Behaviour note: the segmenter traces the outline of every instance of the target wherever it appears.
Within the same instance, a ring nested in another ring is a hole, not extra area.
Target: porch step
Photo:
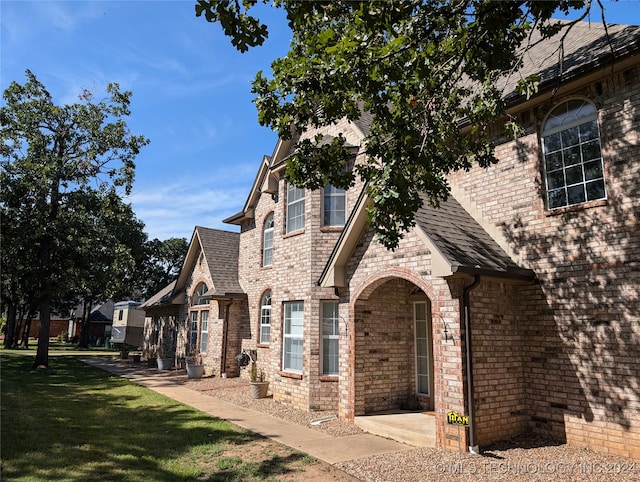
[[[410,445],[417,447],[436,447],[436,439],[435,418],[432,413],[396,410],[381,412],[355,417],[354,421],[357,426],[370,433]]]

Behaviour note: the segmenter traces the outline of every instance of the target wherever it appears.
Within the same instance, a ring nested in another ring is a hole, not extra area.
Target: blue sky
[[[236,226],[224,225],[221,220],[239,211],[243,206],[263,155],[272,153],[277,139],[274,133],[259,125],[251,92],[251,82],[259,69],[269,73],[270,61],[287,52],[289,32],[281,12],[266,6],[261,7],[261,17],[269,25],[270,37],[264,46],[242,54],[234,49],[219,27],[194,16],[194,0],[166,1],[58,1],[0,0],[0,88],[3,92],[11,81],[25,82],[24,70],[30,69],[47,88],[57,104],[75,103],[84,88],[101,95],[109,82],[118,82],[122,88],[133,92],[131,115],[126,121],[134,134],[143,134],[152,141],[136,159],[136,179],[130,200],[137,217],[145,223],[149,238],[190,237],[195,225],[234,230]],[[640,0],[623,0],[619,2],[604,1],[608,22],[640,24]]]

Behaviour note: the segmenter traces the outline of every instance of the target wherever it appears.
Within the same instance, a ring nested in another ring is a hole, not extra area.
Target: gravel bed
[[[442,449],[419,449],[393,454],[387,454],[333,465],[364,482],[457,481],[538,481],[557,482],[592,481],[599,482],[622,481],[640,481],[640,461],[622,457],[611,456],[587,449],[574,448],[534,434],[525,434],[485,449],[481,455],[461,454]]]
[[[282,419],[337,437],[365,433],[360,428],[354,425],[336,420],[325,422],[315,425],[310,425],[313,420],[337,415],[334,411],[317,411],[309,412],[293,408],[283,403],[276,401],[271,397],[260,399],[252,399],[249,383],[236,378],[226,379],[214,377],[205,377],[198,380],[187,380],[186,386],[191,389],[197,390],[205,394],[236,405],[257,410]]]
[[[366,482],[488,481],[590,481],[598,482],[623,481],[640,482],[640,461],[622,457],[612,456],[591,450],[566,446],[546,437],[532,434],[526,434],[493,445],[484,449],[482,455],[461,454],[438,448],[421,448],[334,464],[338,468],[350,475]],[[336,420],[315,425],[310,425],[311,420],[336,414],[332,412],[305,412],[276,401],[271,398],[251,399],[249,383],[236,379],[224,379],[211,377],[198,380],[186,380],[187,387],[236,405],[254,409],[337,437],[363,433],[361,429],[354,425]]]

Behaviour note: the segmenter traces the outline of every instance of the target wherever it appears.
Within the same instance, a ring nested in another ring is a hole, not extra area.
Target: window
[[[430,344],[430,325],[429,327],[430,311],[427,302],[415,302],[414,307],[415,347],[416,353],[416,376],[417,392],[421,394],[430,394]]]
[[[259,344],[269,344],[270,342],[271,309],[271,291],[267,291],[264,295],[261,302],[260,321],[260,327]]]
[[[542,144],[548,209],[553,209],[605,198],[606,196],[599,130],[597,120],[597,109],[587,101],[576,99],[564,103],[554,109],[544,123],[542,133]]]
[[[303,336],[304,308],[303,302],[288,302],[284,304],[284,336],[283,359],[283,371],[302,372]]]
[[[286,224],[286,232],[288,233],[303,229],[305,221],[305,193],[304,189],[298,188],[292,185],[287,185],[287,201]]]
[[[197,346],[198,330],[198,311],[192,311],[190,315],[190,326],[189,349],[191,350],[195,350]]]
[[[339,327],[338,302],[322,302],[322,332],[321,346],[322,352],[322,375],[337,375],[339,370],[338,368],[339,356],[338,350],[339,344]]]
[[[118,320],[121,321],[123,319],[123,315],[124,311],[123,310],[119,310],[118,316]]]
[[[192,306],[205,305],[209,303],[209,299],[203,298],[208,289],[205,283],[201,283],[197,285],[196,289],[193,294],[192,299]]]
[[[200,349],[200,353],[207,353],[208,335],[208,331],[209,311],[201,311],[201,328]]]
[[[346,191],[330,184],[324,188],[323,199],[323,226],[344,226],[346,217]]]
[[[263,233],[263,266],[271,266],[273,261],[273,248],[274,226],[274,219],[273,212],[266,217],[264,224]]]

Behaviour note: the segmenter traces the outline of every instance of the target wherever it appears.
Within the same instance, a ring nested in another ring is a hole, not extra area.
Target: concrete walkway
[[[124,366],[120,364],[112,363],[105,359],[95,358],[86,358],[81,361],[90,365],[129,379],[133,382],[216,417],[233,423],[239,426],[269,438],[331,464],[382,454],[400,452],[410,450],[414,447],[368,433],[341,437],[336,437],[280,419],[264,413],[224,402],[177,384],[168,378],[146,373],[142,370],[136,370],[134,365]]]

